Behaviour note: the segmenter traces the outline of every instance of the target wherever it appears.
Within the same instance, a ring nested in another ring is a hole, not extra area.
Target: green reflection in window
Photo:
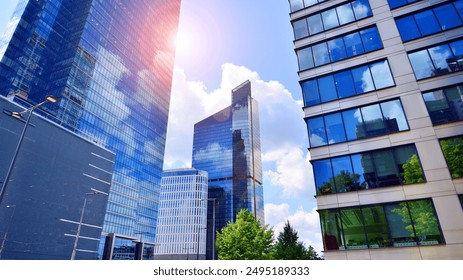
[[[391,243],[389,239],[387,223],[386,217],[382,206],[377,205],[375,206],[369,206],[362,208],[362,211],[367,232],[368,243],[370,248],[377,248],[391,246]]]
[[[440,144],[450,172],[453,179],[454,178],[459,178],[463,177],[463,141],[462,137],[457,137],[453,138],[440,140]]]
[[[396,203],[385,205],[386,215],[388,224],[388,228],[390,233],[392,243],[394,247],[413,246],[417,245],[415,238],[415,236],[411,222],[411,220],[406,202]]]
[[[325,250],[337,250],[345,248],[340,226],[340,218],[339,213],[337,209],[331,210],[319,210],[322,231],[323,237],[323,241]]]
[[[438,244],[442,243],[442,240],[437,219],[434,210],[431,200],[420,200],[408,202],[408,206],[412,220],[413,220],[414,230],[419,241],[420,241],[420,245],[429,245]],[[412,230],[407,228],[410,232]]]
[[[341,214],[342,226],[347,247],[347,249],[364,249],[368,248],[366,240],[365,230],[363,224],[363,219],[362,214],[359,208],[350,208],[346,209],[341,209]]]

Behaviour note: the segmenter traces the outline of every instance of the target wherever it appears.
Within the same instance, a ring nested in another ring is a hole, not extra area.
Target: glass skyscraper
[[[116,154],[114,172],[104,224],[102,241],[109,240],[113,246],[106,244],[106,248],[115,248],[117,252],[134,249],[134,242],[153,244],[156,227],[159,193],[163,162],[174,58],[173,39],[177,30],[181,0],[83,0],[78,2],[70,0],[36,0],[20,2],[11,20],[6,35],[0,39],[0,94],[5,96],[17,93],[27,94],[29,102],[38,103],[49,93],[59,97],[59,103],[45,107],[53,121],[107,148]],[[133,258],[131,254],[122,254],[126,258]],[[101,242],[101,252],[105,242]]]
[[[313,0],[289,0],[302,93],[313,170],[316,196],[326,259],[463,259],[463,214],[461,202],[463,195],[463,75],[463,1],[369,0],[331,1]]]
[[[215,230],[219,231],[230,222],[234,222],[236,214],[242,209],[248,209],[264,225],[264,208],[262,178],[262,170],[258,102],[251,97],[251,83],[247,81],[232,90],[232,105],[195,124],[194,129],[192,164],[193,168],[207,171],[209,176],[208,183],[208,195],[209,199],[208,208],[208,225],[207,250],[206,254],[208,259],[212,259],[212,250],[211,235],[215,234],[212,230],[212,222],[215,218]],[[211,217],[215,206],[215,217]]]

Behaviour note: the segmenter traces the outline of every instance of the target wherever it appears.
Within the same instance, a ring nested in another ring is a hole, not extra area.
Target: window
[[[451,176],[454,179],[463,177],[463,136],[458,136],[460,137],[456,137],[445,139],[440,139],[440,145],[448,166]]]
[[[301,82],[301,86],[303,94],[305,106],[310,106],[325,102],[373,91],[381,89],[395,85],[387,60],[382,61],[342,71],[329,75]]]
[[[459,27],[463,25],[463,17],[461,7],[462,9],[463,0],[459,0],[429,9],[404,16],[396,19],[396,23],[403,42],[405,42],[426,36],[454,28]]]
[[[420,0],[388,0],[389,5],[391,9],[393,9],[415,2]]]
[[[310,147],[316,147],[369,137],[373,137],[390,133],[401,131],[408,130],[408,125],[406,119],[400,100],[393,100],[387,102],[351,109],[338,113],[334,113],[307,119],[307,124],[310,143]]]
[[[436,46],[430,48],[409,53],[408,56],[416,77],[418,80],[436,76],[444,75],[446,74],[463,70],[463,40],[459,40],[453,42]]]
[[[296,40],[304,37],[309,36],[346,24],[360,20],[364,18],[372,16],[371,9],[367,0],[358,0],[343,4],[315,14],[310,15],[302,19],[292,22],[295,38]],[[320,1],[313,0],[307,1],[298,0],[294,2],[290,1],[291,7],[291,11],[299,10],[308,5],[313,5]]]
[[[435,213],[434,206],[431,199],[422,199],[420,200],[408,201],[333,209],[319,210],[324,246],[324,250],[349,250],[373,248],[392,247],[425,246],[442,244],[444,243],[438,219]]]
[[[463,120],[463,84],[458,85],[423,93],[423,97],[432,122],[434,125],[443,124],[451,122]]]
[[[368,52],[371,52],[383,48],[382,42],[377,29],[375,26],[349,34],[310,46],[298,50],[297,53],[299,61],[299,67],[300,71],[306,70],[315,67],[337,61]],[[311,59],[310,55],[314,56]]]
[[[403,146],[379,150],[322,160],[317,160],[312,162],[316,185],[316,193],[319,195],[368,189],[402,185],[420,183],[425,181],[420,162],[414,145]]]
[[[318,3],[321,3],[328,0],[289,0],[290,4],[290,8],[291,12],[295,12],[304,8],[312,6]]]

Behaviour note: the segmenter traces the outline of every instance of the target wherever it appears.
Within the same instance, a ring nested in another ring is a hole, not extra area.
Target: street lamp
[[[16,149],[14,153],[8,169],[0,191],[0,202],[2,201],[12,170],[22,143],[27,129],[32,115],[34,110],[49,102],[52,103],[56,103],[59,99],[52,95],[47,95],[44,101],[41,102],[21,112],[11,112],[10,116],[16,119],[21,119],[25,113],[29,112],[23,129],[18,142]]]
[[[11,224],[15,212],[16,206],[16,205],[6,205],[6,208],[11,208],[13,209],[5,232],[3,238],[0,249],[0,258],[1,260],[2,253],[4,249],[6,242],[8,234]]]

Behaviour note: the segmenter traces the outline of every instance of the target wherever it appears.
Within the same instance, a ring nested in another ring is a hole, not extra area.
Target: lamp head
[[[52,95],[47,95],[45,99],[47,102],[56,103],[58,100],[58,98]]]
[[[11,116],[16,119],[22,119],[22,113],[15,112],[11,112]]]

